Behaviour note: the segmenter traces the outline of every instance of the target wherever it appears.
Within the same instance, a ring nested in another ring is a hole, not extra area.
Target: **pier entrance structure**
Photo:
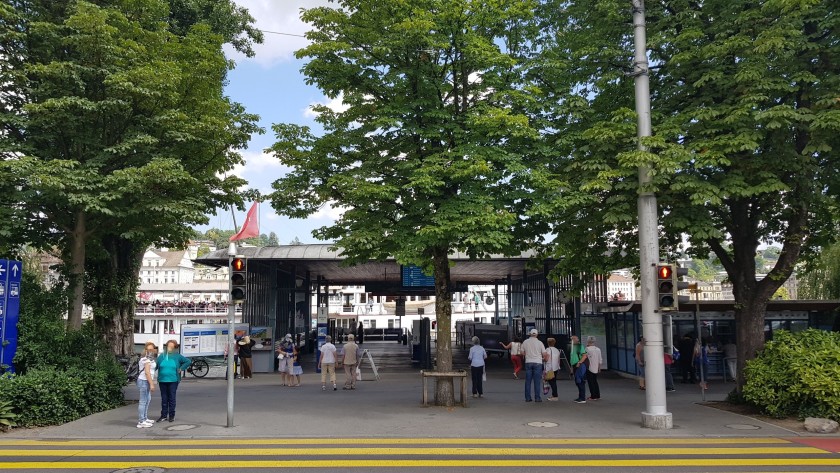
[[[364,286],[366,292],[373,296],[434,295],[434,287],[404,285],[402,267],[392,258],[382,261],[372,261],[351,266],[346,264],[340,250],[332,249],[329,243],[270,247],[243,247],[237,252],[247,259],[247,299],[243,306],[243,321],[254,326],[272,327],[276,339],[288,333],[299,334],[305,339],[308,352],[314,350],[312,308],[327,306],[328,286]],[[553,265],[550,261],[539,264],[540,269],[534,270],[535,261],[532,254],[524,253],[518,256],[494,256],[484,259],[470,259],[466,254],[456,253],[451,256],[453,292],[466,292],[469,285],[493,285],[493,324],[508,325],[514,318],[527,316],[541,333],[563,337],[579,332],[581,315],[596,313],[607,301],[606,276],[589,277],[582,294],[571,296],[571,287],[579,286],[580,278],[571,276],[552,281],[547,276]],[[227,249],[222,249],[195,259],[196,263],[220,267],[228,264]]]

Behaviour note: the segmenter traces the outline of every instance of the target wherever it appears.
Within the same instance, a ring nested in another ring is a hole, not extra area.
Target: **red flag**
[[[230,237],[229,241],[234,241],[259,236],[258,207],[258,202],[255,201],[247,213],[245,221],[238,233]]]

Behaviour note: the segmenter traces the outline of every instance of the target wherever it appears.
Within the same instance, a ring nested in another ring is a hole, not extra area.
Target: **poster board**
[[[186,324],[181,326],[181,338],[180,342],[181,348],[180,353],[186,357],[223,355],[228,341],[228,334],[229,324]],[[242,338],[249,333],[249,324],[245,323],[235,324],[234,335],[236,339]]]

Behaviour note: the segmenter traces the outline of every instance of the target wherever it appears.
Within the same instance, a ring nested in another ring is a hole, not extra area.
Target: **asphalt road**
[[[117,471],[129,473],[153,473],[169,471],[199,472],[240,470],[279,471],[302,469],[309,471],[334,471],[339,470],[384,472],[425,471],[461,471],[465,470],[535,472],[539,471],[612,472],[800,472],[837,472],[840,468],[840,439],[724,438],[499,439],[435,438],[415,439],[407,438],[260,439],[75,440],[0,440],[0,471]]]

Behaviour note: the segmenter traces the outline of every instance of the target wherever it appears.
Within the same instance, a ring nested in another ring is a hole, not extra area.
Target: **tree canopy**
[[[140,259],[148,244],[183,245],[192,234],[191,225],[207,222],[206,214],[220,205],[235,203],[242,179],[218,177],[242,161],[236,149],[244,147],[252,132],[256,132],[255,117],[225,97],[222,89],[229,66],[221,47],[226,37],[200,18],[191,25],[181,22],[177,33],[169,29],[169,3],[161,0],[111,1],[24,1],[12,2],[16,21],[2,24],[7,36],[17,31],[24,35],[19,41],[7,43],[15,63],[10,89],[20,103],[0,111],[4,137],[3,172],[20,184],[14,198],[24,221],[19,239],[62,249],[74,289],[69,326],[79,327],[83,287],[87,285],[87,299],[106,327],[117,311],[123,324],[130,316]],[[114,333],[132,332],[118,326]]]
[[[632,37],[626,0],[588,0],[564,3],[550,23],[557,29],[545,35],[544,52],[533,72],[549,102],[557,105],[539,116],[551,132],[546,147],[557,151],[532,176],[538,195],[534,214],[550,221],[557,237],[552,243],[553,254],[564,257],[558,270],[604,269],[603,264],[628,265],[638,261],[636,223],[637,173],[640,166],[649,165],[654,172],[651,188],[659,198],[663,254],[676,254],[684,234],[691,242],[690,254],[705,256],[712,250],[728,273],[739,309],[739,363],[752,358],[763,343],[763,316],[767,301],[789,276],[800,257],[833,238],[840,180],[836,150],[840,139],[840,104],[837,100],[840,20],[831,1],[768,1],[759,3],[737,0],[702,2],[679,1],[647,2],[647,18],[653,136],[645,141],[648,152],[637,151],[631,70]],[[779,257],[766,278],[756,279],[756,251],[760,244],[780,244]]]
[[[341,98],[346,108],[338,112],[321,105],[314,107],[325,133],[317,138],[309,128],[288,124],[273,125],[278,140],[271,150],[292,172],[275,182],[272,203],[278,213],[305,218],[324,205],[340,206],[344,212],[334,224],[315,231],[317,237],[333,241],[352,262],[395,256],[402,264],[417,264],[436,277],[439,370],[451,367],[449,306],[449,253],[457,249],[477,258],[492,253],[516,253],[528,243],[521,230],[521,204],[528,198],[517,185],[518,175],[526,170],[521,146],[538,135],[521,110],[531,99],[523,81],[522,69],[536,25],[532,23],[536,1],[504,0],[493,2],[419,0],[414,2],[343,0],[333,6],[306,10],[301,17],[314,27],[306,36],[313,42],[296,54],[307,61],[303,69],[306,79],[332,98]],[[452,405],[451,381],[438,384],[437,402]]]

